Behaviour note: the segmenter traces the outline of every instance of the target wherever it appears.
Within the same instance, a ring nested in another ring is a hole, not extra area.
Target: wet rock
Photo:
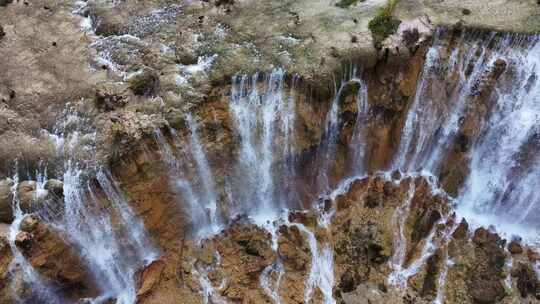
[[[283,257],[285,265],[297,271],[302,271],[306,270],[309,264],[310,260],[310,255],[306,252],[304,244],[304,239],[305,237],[295,225],[291,227],[281,227],[280,230],[281,236],[279,240],[279,245],[278,249],[279,255]]]
[[[474,232],[473,241],[474,243],[481,246],[488,245],[496,245],[501,241],[500,237],[496,234],[492,233],[488,230],[484,228],[479,228]]]
[[[0,222],[7,223],[11,223],[13,219],[12,207],[12,203],[13,197],[11,187],[13,186],[13,182],[9,179],[5,179],[0,181]]]
[[[493,73],[493,77],[494,79],[498,79],[502,73],[506,70],[507,64],[505,60],[499,58],[494,62]]]
[[[135,95],[146,96],[152,96],[156,94],[159,88],[160,83],[159,80],[159,76],[156,71],[146,68],[139,72],[134,75],[128,80],[130,89],[132,90]]]
[[[411,236],[412,238],[412,242],[416,243],[428,236],[431,231],[436,223],[441,219],[441,213],[437,210],[425,210],[416,220],[413,227],[413,231]]]
[[[536,296],[539,291],[539,284],[537,276],[535,272],[529,264],[519,263],[516,270],[515,268],[512,272],[512,276],[517,278],[517,287],[520,293],[521,297],[525,298],[529,295]]]
[[[402,177],[402,175],[400,171],[399,170],[395,170],[393,171],[391,176],[393,180],[397,180],[396,181],[401,179]]]
[[[344,304],[377,304],[402,303],[399,300],[399,296],[389,293],[384,292],[377,284],[371,283],[366,283],[358,286],[353,292],[343,293],[341,295]]]
[[[0,7],[4,7],[13,2],[13,0],[0,0]]]
[[[56,287],[67,294],[73,293],[74,298],[90,296],[95,296],[97,291],[96,286],[90,273],[75,247],[64,240],[68,239],[58,231],[32,217],[27,217],[21,227],[31,232],[22,231],[17,235],[16,244],[20,249],[28,261],[42,276],[50,281]]]
[[[31,233],[37,229],[39,224],[39,220],[35,217],[30,215],[28,216],[26,216],[21,222],[20,226],[20,230],[29,233]]]
[[[523,249],[519,242],[515,241],[511,241],[508,245],[508,251],[512,254],[519,254],[523,253]]]
[[[18,186],[17,193],[21,210],[26,213],[30,213],[38,211],[42,205],[46,202],[52,202],[54,199],[51,192],[45,189],[38,189],[35,181],[22,181]]]
[[[152,291],[155,285],[158,284],[161,278],[163,271],[165,267],[165,263],[160,260],[153,262],[144,269],[138,276],[138,287],[137,296],[139,297],[143,296]]]
[[[44,189],[46,189],[47,190],[58,197],[63,197],[63,192],[64,192],[63,188],[64,186],[62,181],[54,179],[49,179],[45,182]]]

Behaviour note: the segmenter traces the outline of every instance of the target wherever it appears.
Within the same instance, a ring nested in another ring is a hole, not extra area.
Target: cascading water
[[[448,253],[446,249],[445,254],[445,260],[444,258],[443,268],[439,275],[437,282],[437,294],[435,299],[432,304],[444,304],[445,294],[446,281],[449,269],[453,266],[454,266],[454,262],[450,259],[448,257]]]
[[[82,176],[83,172],[69,160],[64,174],[65,216],[55,222],[55,226],[64,231],[77,246],[104,293],[95,301],[99,303],[111,299],[116,299],[116,303],[123,304],[134,303],[136,299],[135,272],[152,261],[157,257],[157,253],[151,244],[139,221],[134,215],[109,177],[102,172],[98,174],[98,181],[111,205],[110,209],[103,210],[100,206],[100,200],[95,191],[96,186],[84,181]],[[113,224],[112,216],[116,216],[120,223],[120,228]]]
[[[218,294],[216,289],[213,285],[208,276],[211,271],[214,271],[215,268],[220,265],[221,258],[218,252],[214,252],[214,264],[207,266],[195,266],[192,272],[195,278],[197,278],[201,287],[202,291],[203,301],[204,304],[224,304],[228,302]],[[225,280],[223,280],[221,284],[217,289],[220,290],[224,288],[225,284]]]
[[[256,74],[251,77],[245,75],[233,77],[230,108],[241,141],[236,170],[239,178],[243,181],[241,189],[234,189],[233,191],[242,208],[255,219],[262,216],[261,224],[266,222],[266,218],[274,219],[278,217],[281,208],[294,206],[294,202],[285,202],[278,198],[289,197],[282,192],[287,181],[278,181],[279,173],[275,174],[275,162],[285,160],[284,152],[288,152],[293,148],[294,137],[295,101],[292,95],[287,100],[284,90],[284,82],[285,70],[277,69],[270,74],[264,82],[259,83],[261,75]],[[274,141],[279,138],[283,140],[281,144],[283,150],[278,149]],[[289,166],[288,171],[293,167]],[[254,201],[257,205],[253,206]]]
[[[111,175],[102,169],[97,170],[97,183],[92,182],[85,173],[92,172],[91,162],[85,163],[79,162],[71,157],[77,156],[92,155],[93,130],[87,128],[85,121],[78,116],[73,109],[67,109],[55,129],[55,133],[50,137],[57,145],[58,158],[64,159],[63,178],[63,204],[59,208],[57,204],[44,203],[35,213],[42,220],[63,233],[67,239],[81,254],[83,260],[91,273],[101,292],[97,298],[92,299],[92,303],[103,303],[113,299],[119,304],[130,304],[136,301],[136,291],[135,272],[157,258],[158,254],[146,233],[142,224],[128,204]],[[33,300],[41,299],[47,303],[66,303],[59,292],[47,284],[24,258],[13,242],[12,246],[17,267],[21,270],[23,282],[31,285]],[[10,229],[10,238],[14,241],[25,214],[20,210],[15,187],[14,190],[14,209],[17,216]],[[47,181],[46,170],[36,173],[36,201],[47,193],[44,186]],[[108,202],[109,208],[103,208],[103,200]]]
[[[467,154],[469,172],[459,193],[458,202],[460,214],[469,219],[475,224],[485,226],[496,225],[502,233],[523,235],[527,239],[534,242],[538,234],[519,225],[534,225],[534,214],[540,199],[530,185],[536,184],[540,178],[538,174],[538,159],[531,153],[535,148],[539,109],[540,85],[538,81],[540,44],[537,36],[524,36],[517,34],[506,34],[466,32],[462,33],[450,55],[446,56],[441,31],[437,35],[434,45],[430,48],[414,100],[409,111],[402,134],[400,146],[394,161],[393,168],[411,172],[421,169],[437,176],[441,174],[451,144],[457,140],[464,142],[463,128],[475,121],[473,132],[468,131]],[[441,77],[458,79],[445,96],[433,95],[439,90],[437,86],[445,82]],[[488,83],[501,65],[506,68],[496,82]],[[478,99],[481,95],[488,95],[482,105]],[[480,114],[472,111],[480,107],[486,108]]]
[[[470,173],[459,199],[462,204],[459,210],[465,215],[479,220],[479,224],[486,225],[494,223],[511,233],[518,233],[527,239],[537,241],[538,237],[537,229],[531,231],[530,225],[538,229],[536,213],[540,205],[540,197],[534,187],[540,180],[538,154],[527,152],[537,147],[538,126],[540,111],[540,83],[537,76],[540,72],[540,43],[537,37],[526,42],[524,49],[513,50],[509,45],[513,42],[509,37],[505,51],[501,56],[505,59],[511,69],[515,69],[511,87],[495,87],[499,95],[494,106],[497,110],[482,127],[482,136],[474,144],[471,155]]]
[[[19,249],[16,244],[17,237],[20,232],[21,224],[27,215],[21,210],[17,190],[19,183],[18,173],[13,177],[12,196],[13,194],[12,209],[14,212],[14,219],[9,228],[8,242],[14,257],[9,270],[13,277],[11,282],[14,296],[17,301],[24,302],[28,298],[53,304],[60,304],[64,302],[62,298],[56,294],[54,288],[43,278],[39,274],[26,259],[23,254]],[[27,285],[29,291],[22,295],[18,295],[16,285],[23,285]],[[15,172],[18,170],[16,165]],[[41,175],[39,173],[35,175]]]
[[[187,118],[190,130],[189,143],[190,151],[184,151],[180,148],[176,149],[176,146],[181,146],[181,139],[175,130],[171,129],[171,133],[173,138],[173,145],[167,142],[166,138],[162,135],[160,130],[156,130],[154,136],[160,148],[163,160],[167,163],[172,179],[172,186],[180,190],[183,199],[188,205],[188,211],[192,219],[192,228],[197,239],[203,239],[217,234],[221,229],[221,219],[218,208],[217,201],[217,193],[212,173],[209,166],[204,152],[199,139],[198,140],[196,125],[190,115]],[[182,159],[194,159],[195,169],[192,173],[187,163],[183,162]],[[174,155],[177,149],[183,154],[180,156]],[[194,187],[197,181],[200,187]],[[190,180],[187,176],[191,177],[196,180]]]

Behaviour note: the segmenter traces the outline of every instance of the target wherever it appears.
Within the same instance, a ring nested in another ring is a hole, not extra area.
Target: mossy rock
[[[154,71],[150,69],[145,69],[137,74],[133,76],[128,80],[129,84],[129,88],[132,90],[135,95],[144,96],[155,96],[159,89],[159,75]]]

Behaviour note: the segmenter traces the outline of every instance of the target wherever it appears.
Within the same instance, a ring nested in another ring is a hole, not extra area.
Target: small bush
[[[337,4],[336,2],[336,6],[342,8],[347,8],[351,6],[355,5],[359,2],[363,2],[366,0],[340,0]]]
[[[397,0],[389,0],[385,7],[383,7],[377,15],[369,22],[368,26],[372,34],[374,40],[374,44],[377,49],[380,49],[382,46],[382,42],[389,36],[395,33],[401,21],[393,17],[393,12],[397,3]]]

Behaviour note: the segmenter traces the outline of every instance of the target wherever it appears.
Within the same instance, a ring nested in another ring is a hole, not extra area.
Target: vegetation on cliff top
[[[393,13],[397,3],[397,0],[389,0],[387,3],[371,21],[369,22],[368,27],[371,31],[375,47],[379,50],[382,46],[382,42],[389,36],[395,33],[401,21],[393,17]]]

